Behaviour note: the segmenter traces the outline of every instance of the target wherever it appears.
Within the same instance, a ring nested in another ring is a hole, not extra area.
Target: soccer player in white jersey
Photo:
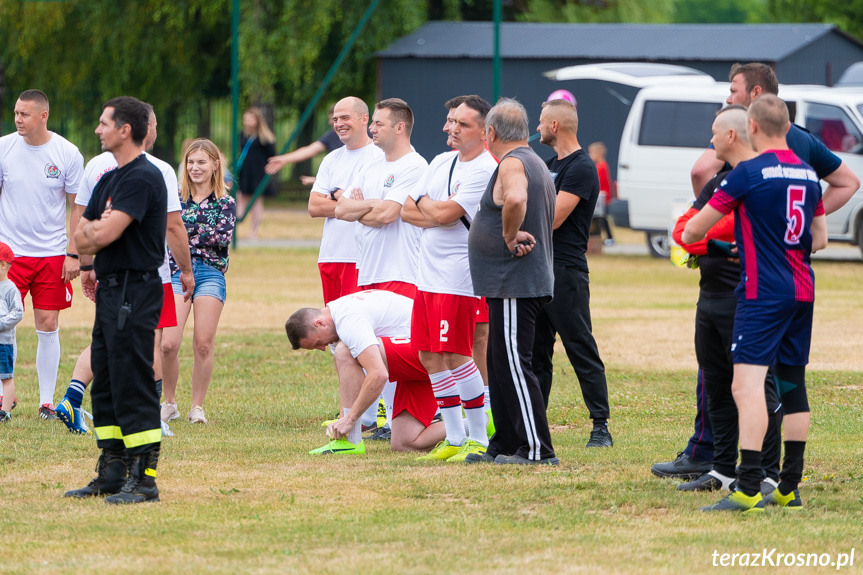
[[[16,257],[8,275],[21,293],[22,300],[30,291],[38,340],[35,363],[39,382],[39,416],[43,419],[56,419],[53,400],[60,360],[59,311],[71,306],[72,294],[71,281],[79,275],[78,253],[68,238],[74,236],[76,220],[69,222],[69,237],[66,233],[66,199],[73,205],[83,171],[83,157],[75,146],[59,135],[48,130],[49,105],[47,96],[39,90],[28,90],[20,94],[14,108],[16,132],[0,138],[0,240],[11,247]]]
[[[147,153],[146,158],[161,171],[167,188],[167,208],[168,214],[166,240],[181,269],[181,281],[187,288],[187,299],[194,290],[194,278],[192,274],[187,234],[181,218],[177,179],[173,168],[165,162]],[[90,365],[90,345],[81,352],[74,368],[70,384],[55,412],[71,433],[90,434],[82,415],[81,404],[85,390],[92,381],[93,375]],[[166,250],[165,260],[159,270],[165,295],[161,317],[155,333],[154,364],[155,384],[161,396],[161,384],[162,376],[160,347],[163,328],[177,325],[176,311]],[[112,153],[106,152],[91,159],[85,168],[79,192],[75,200],[73,217],[77,222],[92,196],[93,191],[103,175],[117,168],[117,163]],[[81,264],[82,291],[93,301],[95,296],[95,275],[90,264]],[[152,149],[157,137],[157,121],[155,113],[151,107],[148,128],[148,133],[144,141],[145,152]]]
[[[446,427],[448,437],[420,460],[464,461],[470,453],[483,454],[488,444],[483,380],[472,357],[472,348],[478,299],[474,296],[469,267],[467,243],[469,226],[497,163],[485,147],[485,117],[492,106],[479,96],[467,96],[456,110],[449,131],[451,146],[457,150],[438,155],[432,162],[423,179],[410,195],[414,202],[407,201],[402,210],[402,219],[423,228],[412,321],[412,344],[429,374],[433,390]],[[469,434],[466,438],[460,407],[466,412]]]
[[[358,283],[361,289],[386,289],[413,299],[414,295],[419,244],[420,229],[401,220],[400,213],[406,198],[425,172],[428,163],[411,148],[410,137],[413,124],[413,112],[403,100],[392,98],[380,102],[376,105],[370,130],[375,144],[385,153],[385,159],[368,166],[357,180],[352,181],[350,193],[341,196],[336,207],[336,218],[347,221],[358,221],[361,225],[356,227],[356,236],[359,249],[358,260]]]
[[[321,309],[304,308],[294,312],[286,323],[286,332],[293,349],[324,350],[334,344],[343,416],[328,426],[327,435],[332,439],[327,445],[311,451],[310,454],[364,454],[365,447],[361,434],[361,414],[377,400],[387,380],[398,381],[395,392],[392,425],[391,447],[393,451],[428,450],[442,440],[445,433],[442,423],[433,421],[437,407],[427,374],[410,344],[412,299],[384,290],[366,290],[337,299]]]
[[[367,131],[369,116],[368,106],[360,98],[346,97],[336,104],[333,111],[333,129],[345,145],[327,155],[321,163],[309,199],[308,210],[311,217],[325,217],[318,262],[325,303],[357,291],[357,253],[355,235],[355,223],[335,219],[336,203],[350,182],[356,178],[359,171],[365,166],[383,158],[383,151],[374,145]]]

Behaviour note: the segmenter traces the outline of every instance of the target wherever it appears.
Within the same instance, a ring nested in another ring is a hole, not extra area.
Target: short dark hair
[[[113,116],[115,127],[119,129],[126,124],[130,125],[131,130],[132,140],[137,144],[142,144],[147,135],[149,122],[150,111],[146,104],[132,97],[122,96],[108,100],[103,106],[103,109],[110,107],[114,109]]]
[[[19,96],[17,100],[24,101],[29,101],[45,107],[47,109],[49,106],[49,101],[47,95],[43,92],[37,89],[31,89],[23,91]]]
[[[735,63],[732,67],[729,76],[729,81],[733,81],[734,77],[739,74],[743,74],[745,81],[745,85],[747,93],[751,92],[755,86],[760,86],[763,92],[775,95],[778,95],[778,80],[774,70],[766,64],[756,62],[744,64]]]
[[[290,316],[285,325],[286,333],[294,351],[301,348],[300,341],[308,337],[314,320],[320,311],[318,309],[305,307],[296,311]]]
[[[491,108],[491,104],[483,98],[477,95],[468,95],[463,97],[462,104],[475,111],[479,114],[480,118],[484,121]]]
[[[784,137],[788,130],[790,121],[787,106],[781,99],[771,94],[766,94],[753,101],[748,110],[748,117],[756,122],[765,135],[772,137]]]
[[[457,96],[450,99],[445,103],[445,108],[449,110],[453,110],[462,104],[466,100],[468,96]]]
[[[404,122],[407,135],[410,136],[414,121],[414,116],[412,111],[408,104],[403,100],[398,98],[390,98],[382,100],[375,105],[375,110],[386,109],[390,110],[391,120],[393,126],[400,122]]]

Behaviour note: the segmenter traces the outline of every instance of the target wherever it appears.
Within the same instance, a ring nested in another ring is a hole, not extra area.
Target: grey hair
[[[527,113],[523,105],[515,99],[502,98],[491,109],[486,118],[486,132],[490,128],[494,128],[497,139],[504,143],[509,142],[526,140],[529,136],[528,118]]]

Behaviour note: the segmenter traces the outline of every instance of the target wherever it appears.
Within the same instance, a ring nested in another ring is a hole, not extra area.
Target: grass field
[[[368,441],[366,457],[314,458],[306,453],[326,440],[319,422],[335,413],[337,382],[327,353],[291,351],[282,325],[296,307],[321,304],[315,249],[240,249],[232,255],[227,302],[217,340],[216,369],[207,402],[208,427],[173,421],[174,438],[166,438],[158,472],[162,503],[116,508],[100,501],[64,500],[63,492],[89,482],[97,454],[93,438],[71,436],[60,423],[36,418],[35,340],[31,315],[19,326],[18,405],[11,423],[0,427],[0,532],[3,573],[576,573],[700,573],[713,568],[713,555],[777,549],[777,553],[848,553],[860,544],[863,531],[863,384],[860,327],[863,323],[859,263],[816,263],[818,295],[809,382],[813,421],[801,493],[807,508],[797,515],[771,510],[759,517],[707,516],[696,509],[719,496],[677,493],[673,481],[655,479],[648,470],[651,463],[672,458],[689,437],[694,409],[695,362],[692,342],[697,273],[645,257],[598,256],[591,259],[594,330],[607,367],[615,447],[585,450],[589,426],[576,379],[563,353],[558,354],[550,410],[553,440],[562,462],[558,468],[528,469],[486,465],[422,464],[411,455],[390,453],[387,445]],[[73,308],[61,315],[62,358],[58,400],[66,385],[79,350],[87,344],[93,306],[77,292]],[[289,227],[293,238],[314,237],[320,227],[295,214],[269,213],[261,235]],[[180,410],[189,411],[191,350],[187,341],[181,353]],[[805,572],[811,569],[779,566],[770,572]],[[862,550],[857,548],[852,572],[860,570]]]

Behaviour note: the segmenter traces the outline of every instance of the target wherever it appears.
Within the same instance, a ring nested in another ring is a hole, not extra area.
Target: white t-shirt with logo
[[[405,222],[399,217],[392,223],[378,228],[359,224],[356,228],[356,235],[359,252],[357,263],[358,273],[358,285],[362,286],[381,282],[400,281],[415,285],[420,235],[421,229]],[[393,162],[382,160],[367,166],[357,187],[361,188],[364,199],[379,199],[395,202],[402,206],[424,174],[429,165],[417,152],[411,152]]]
[[[358,173],[364,166],[383,158],[385,154],[370,141],[366,146],[355,150],[350,150],[343,146],[331,152],[322,160],[311,192],[329,197],[330,190],[336,188],[348,191],[349,184],[357,178]],[[355,243],[355,229],[358,224],[333,218],[325,218],[318,263],[355,263],[357,259],[357,251]]]
[[[117,161],[111,152],[104,152],[89,161],[84,170],[84,176],[75,203],[86,207],[89,202],[95,188],[98,183],[105,174],[117,168]],[[179,198],[179,188],[175,172],[169,164],[145,152],[147,160],[158,168],[163,176],[167,190],[167,213],[178,212],[182,209]],[[168,253],[166,247],[164,261],[159,268],[159,274],[163,284],[171,283],[171,276],[168,261]]]
[[[52,138],[42,146],[30,146],[16,132],[0,138],[0,240],[9,245],[16,256],[37,257],[51,257],[65,254],[67,245],[66,222],[66,196],[77,194],[83,171],[83,158],[77,147],[56,133],[50,132]]]
[[[351,354],[355,358],[368,348],[378,344],[378,337],[409,338],[413,300],[404,296],[383,290],[366,290],[339,298],[327,304],[333,318],[338,337],[350,350]]]
[[[423,229],[421,234],[417,280],[418,289],[425,292],[450,294],[473,297],[474,293],[470,273],[468,257],[468,230],[460,219],[448,225]],[[424,194],[428,194],[429,198],[436,201],[454,201],[463,209],[468,223],[472,222],[492,174],[497,167],[497,163],[487,150],[469,162],[457,161],[458,151],[442,153],[434,158],[423,179],[410,196],[415,199]]]

